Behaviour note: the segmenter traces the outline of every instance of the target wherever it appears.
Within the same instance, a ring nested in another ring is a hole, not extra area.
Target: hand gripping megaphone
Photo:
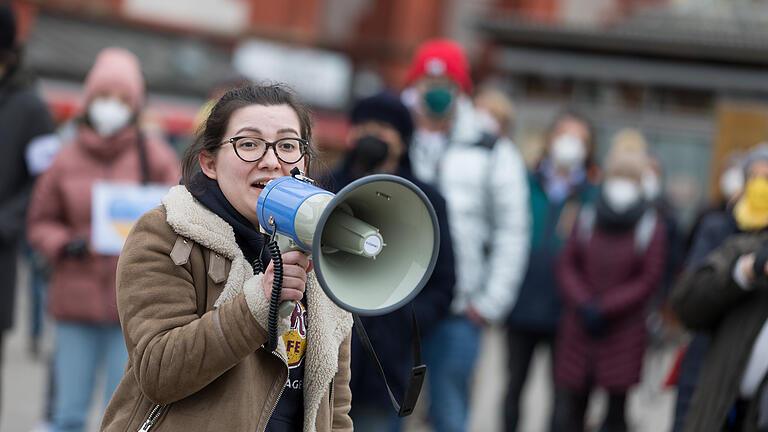
[[[293,176],[280,177],[269,182],[259,196],[257,204],[257,213],[261,229],[268,234],[284,236],[288,241],[288,248],[303,250],[311,256],[318,282],[328,297],[341,308],[360,315],[381,315],[396,310],[412,300],[420,292],[433,271],[439,250],[439,227],[434,209],[424,193],[412,183],[400,177],[391,175],[372,175],[354,181],[335,195],[313,185],[312,181],[295,171]]]

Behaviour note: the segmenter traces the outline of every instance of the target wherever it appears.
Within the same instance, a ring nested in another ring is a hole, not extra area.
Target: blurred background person
[[[740,195],[743,189],[745,181],[744,163],[748,155],[743,151],[731,151],[725,158],[725,165],[718,179],[718,185],[720,189],[719,201],[715,208],[725,211],[728,207],[733,205]]]
[[[473,98],[476,113],[478,120],[481,124],[486,132],[494,136],[511,138],[514,115],[514,106],[508,95],[501,90],[496,88],[486,86],[480,88]]]
[[[509,380],[505,402],[505,431],[517,431],[521,410],[521,397],[535,349],[539,344],[546,344],[551,352],[560,316],[560,301],[553,269],[556,258],[570,235],[577,214],[581,206],[594,200],[597,190],[595,178],[593,132],[590,122],[576,112],[568,110],[557,115],[547,131],[547,144],[542,158],[528,177],[529,196],[532,220],[531,242],[527,268],[517,301],[507,321],[507,345]],[[553,418],[559,416],[559,402],[555,401]]]
[[[446,199],[456,259],[456,285],[451,309],[452,316],[442,321],[425,343],[425,358],[431,366],[428,376],[431,399],[429,410],[431,422],[437,432],[466,430],[469,413],[469,388],[484,325],[504,320],[515,299],[526,261],[528,244],[528,220],[527,189],[523,160],[510,140],[485,134],[477,119],[477,115],[468,96],[472,89],[468,64],[462,48],[451,39],[428,40],[419,47],[412,60],[403,97],[412,110],[416,127],[414,139],[409,151],[411,166],[416,178],[437,188]]]
[[[242,87],[246,86],[250,84],[250,80],[246,77],[234,70],[228,70],[214,85],[208,93],[207,101],[199,109],[194,119],[194,130],[196,131],[203,125],[210,114],[212,108],[220,98],[224,94],[230,89]]]
[[[430,336],[440,321],[449,314],[455,281],[454,254],[447,216],[445,200],[434,188],[415,179],[411,171],[407,150],[413,135],[413,122],[410,113],[397,96],[384,92],[357,101],[350,112],[351,128],[347,136],[352,148],[328,181],[334,194],[351,182],[363,176],[375,174],[394,174],[413,182],[423,191],[435,209],[440,227],[440,250],[435,268],[428,282],[413,303],[422,339]],[[351,389],[354,395],[350,414],[357,429],[363,431],[400,431],[400,422],[392,408],[387,390],[377,368],[353,331],[351,354]],[[390,386],[398,399],[402,400],[413,363],[411,306],[406,306],[383,316],[361,318],[386,375]]]
[[[647,163],[642,179],[643,195],[650,205],[654,207],[659,218],[664,221],[666,245],[664,276],[659,282],[647,307],[646,325],[648,334],[647,345],[647,353],[644,366],[645,379],[641,387],[642,393],[649,401],[657,400],[666,385],[665,377],[669,354],[678,350],[684,336],[684,332],[671,311],[669,303],[669,293],[682,268],[686,253],[687,240],[682,228],[678,222],[676,212],[666,192],[665,173],[662,163],[655,155],[647,154]]]
[[[117,257],[98,254],[91,249],[91,189],[96,181],[103,180],[136,183],[150,182],[176,184],[180,178],[180,162],[167,144],[144,136],[137,126],[144,100],[144,83],[138,61],[132,53],[119,48],[107,48],[99,54],[85,81],[85,108],[80,119],[78,133],[74,143],[63,148],[50,167],[40,178],[35,186],[28,217],[28,236],[31,245],[41,252],[52,265],[49,308],[55,322],[53,431],[82,431],[85,423],[97,374],[103,367],[106,378],[106,398],[107,402],[122,376],[128,358],[118,319],[115,301],[115,276]]]
[[[721,204],[705,212],[695,226],[688,255],[686,259],[685,268],[692,270],[701,265],[709,254],[723,244],[729,237],[742,232],[749,232],[740,229],[733,212],[733,206],[741,194],[745,173],[751,163],[764,159],[768,160],[768,145],[761,144],[754,147],[746,161],[744,153],[739,152],[726,158],[728,162],[720,177],[719,185],[722,193]],[[697,383],[700,369],[708,348],[710,335],[708,331],[698,332],[693,333],[692,337],[688,344],[681,348],[681,361],[676,382],[677,390],[672,428],[673,432],[682,432],[683,424]]]
[[[663,221],[642,194],[642,176],[647,164],[645,155],[636,146],[613,148],[605,163],[605,176],[596,205],[582,208],[557,268],[557,276],[563,300],[564,310],[557,337],[555,359],[555,382],[563,399],[564,413],[554,430],[566,432],[585,430],[585,416],[590,394],[596,388],[605,389],[608,394],[608,407],[601,431],[612,432],[628,430],[625,418],[626,396],[631,386],[639,382],[646,344],[646,305],[663,277],[665,250],[665,229]]]
[[[37,152],[37,148],[54,138],[50,135],[55,127],[47,108],[34,87],[32,78],[25,69],[22,61],[23,51],[16,41],[16,20],[9,4],[0,4],[0,141],[4,153],[0,161],[0,276],[0,370],[2,376],[3,336],[13,325],[16,285],[17,258],[24,231],[26,211],[36,172],[34,162],[28,159],[29,155]]]
[[[724,158],[724,162],[717,178],[718,180],[717,185],[719,189],[714,203],[705,207],[696,217],[687,240],[687,245],[690,250],[695,240],[695,234],[701,230],[701,226],[705,220],[712,220],[708,217],[713,214],[717,214],[720,216],[715,216],[714,220],[719,219],[726,214],[735,227],[735,220],[732,219],[732,212],[733,206],[741,194],[744,184],[744,165],[748,154],[741,150],[731,150]]]
[[[687,270],[673,291],[673,305],[682,323],[696,332],[685,353],[678,381],[678,391],[673,431],[748,431],[768,428],[763,381],[768,363],[768,333],[765,329],[767,299],[766,294],[766,229],[768,221],[768,145],[760,144],[750,151],[743,167],[746,182],[743,193],[736,201],[731,213],[711,213],[703,220],[697,233],[688,259]]]
[[[644,197],[656,210],[659,216],[663,219],[666,230],[667,243],[666,266],[664,277],[657,292],[656,306],[661,307],[661,303],[666,297],[679,272],[681,266],[686,254],[686,244],[684,234],[676,219],[673,207],[664,191],[665,177],[664,168],[660,160],[653,155],[647,154],[647,166],[643,174],[642,183]]]

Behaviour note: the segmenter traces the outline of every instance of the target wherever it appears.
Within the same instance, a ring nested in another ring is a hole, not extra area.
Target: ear
[[[360,136],[360,133],[357,127],[352,127],[347,134],[345,140],[345,146],[347,150],[351,149],[353,148],[356,141]]]
[[[202,151],[198,156],[198,160],[202,171],[206,176],[216,181],[217,177],[216,164],[216,159],[214,155],[207,151]]]

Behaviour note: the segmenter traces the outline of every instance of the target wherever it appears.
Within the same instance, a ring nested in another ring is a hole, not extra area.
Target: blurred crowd
[[[607,154],[599,158],[592,120],[567,106],[550,121],[539,157],[526,165],[511,137],[516,114],[511,99],[497,88],[474,85],[463,47],[448,39],[426,41],[415,53],[404,87],[363,97],[350,110],[345,154],[308,173],[334,192],[362,176],[381,173],[399,175],[418,185],[432,202],[441,227],[440,255],[431,279],[413,303],[419,325],[429,394],[428,422],[435,431],[467,431],[472,380],[484,330],[492,325],[505,329],[508,375],[502,422],[506,431],[519,430],[523,389],[530,376],[535,349],[543,345],[551,355],[552,412],[547,414],[550,431],[583,431],[590,394],[599,389],[608,394],[605,415],[596,430],[608,432],[633,430],[627,419],[627,394],[641,379],[647,349],[662,340],[681,345],[665,383],[678,389],[672,431],[768,431],[768,241],[768,143],[731,156],[719,177],[722,201],[702,211],[692,230],[683,230],[665,193],[664,163],[652,154],[645,136],[634,128],[623,129],[612,137]],[[169,144],[142,129],[141,116],[146,94],[139,59],[124,48],[107,48],[98,55],[84,82],[84,108],[68,125],[66,137],[58,132],[24,65],[10,8],[0,4],[0,139],[5,151],[0,163],[0,359],[3,337],[14,323],[16,284],[16,259],[23,252],[33,267],[29,288],[33,309],[29,350],[38,355],[43,320],[51,318],[54,344],[41,421],[53,431],[83,431],[96,382],[104,382],[107,401],[121,378],[128,358],[115,305],[116,256],[94,249],[91,190],[98,182],[175,185],[182,176],[178,156]],[[398,431],[404,425],[390,407],[390,395],[355,335],[352,347],[352,417],[359,431]],[[363,320],[396,398],[402,398],[414,360],[411,348],[411,307]],[[236,76],[211,93],[213,101],[230,87],[248,84]],[[211,102],[200,108],[205,119]],[[680,337],[683,327],[692,337]]]

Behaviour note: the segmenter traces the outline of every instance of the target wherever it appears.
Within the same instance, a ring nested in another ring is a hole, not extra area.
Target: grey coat
[[[16,279],[16,260],[19,242],[22,237],[24,229],[25,214],[34,179],[27,166],[25,155],[29,144],[35,138],[53,132],[54,127],[52,119],[44,103],[22,71],[17,69],[0,80],[0,145],[2,149],[0,160],[0,332],[8,329],[12,326]]]
[[[768,239],[768,232],[735,235],[708,256],[701,265],[686,272],[675,287],[672,296],[673,307],[684,324],[691,329],[710,332],[712,336],[710,347],[706,354],[684,426],[685,432],[715,432],[721,430],[729,412],[739,396],[739,386],[755,340],[768,317],[768,285],[765,281],[757,282],[751,290],[745,290],[738,286],[732,277],[733,266],[741,255],[757,251]],[[756,431],[757,404],[751,403],[748,408],[744,432]],[[757,395],[763,391],[764,381]]]

